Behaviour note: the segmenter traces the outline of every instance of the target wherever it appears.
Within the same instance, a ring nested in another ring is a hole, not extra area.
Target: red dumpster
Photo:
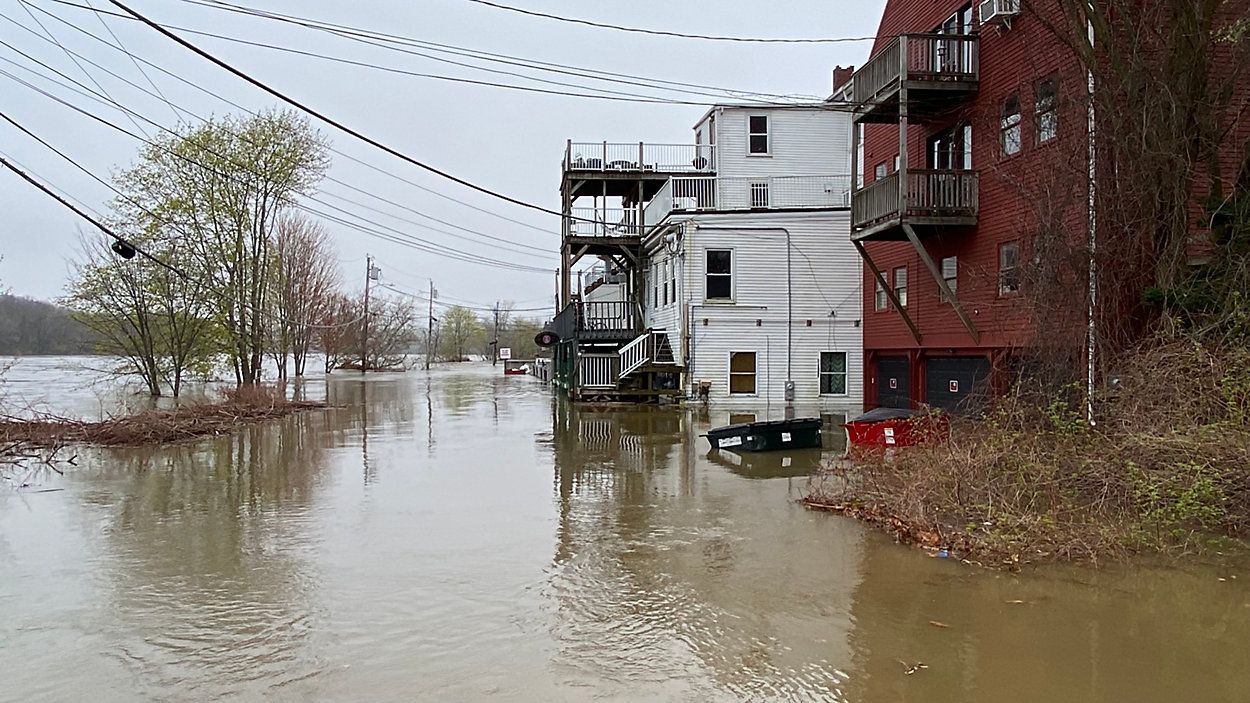
[[[850,445],[861,447],[892,447],[907,446],[945,440],[949,437],[949,419],[943,414],[933,414],[915,410],[888,408],[877,408],[843,424],[847,430]]]

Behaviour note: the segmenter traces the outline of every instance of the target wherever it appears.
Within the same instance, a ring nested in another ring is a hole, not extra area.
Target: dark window
[[[1056,137],[1058,132],[1057,93],[1057,79],[1053,77],[1041,80],[1037,85],[1035,106],[1036,136],[1038,143],[1045,143]]]
[[[879,280],[876,281],[875,296],[875,311],[883,311],[887,309],[889,301],[886,289],[882,285]]]
[[[677,288],[677,271],[678,265],[676,259],[672,259],[670,265],[671,267],[669,272],[672,292],[672,302],[676,303],[678,291]]]
[[[960,125],[940,132],[929,138],[929,146],[927,156],[929,169],[945,170],[972,169],[972,134],[970,125]]]
[[[957,293],[958,268],[957,257],[951,256],[942,259],[940,265],[942,277],[952,294]],[[944,292],[939,291],[939,298],[943,301],[947,300],[946,296]]]
[[[748,116],[748,128],[749,154],[770,154],[769,121],[768,116]]]
[[[820,370],[819,374],[820,394],[825,395],[845,395],[847,391],[847,368],[845,352],[820,352]]]
[[[1019,98],[1018,94],[1013,93],[1002,103],[1001,121],[1000,125],[1001,133],[1001,150],[1004,155],[1013,155],[1021,151],[1021,120]]]
[[[729,387],[730,394],[742,394],[748,395],[756,393],[756,352],[730,352]]]
[[[706,286],[705,297],[709,300],[727,300],[732,299],[732,252],[728,250],[707,250],[706,255]]]
[[[1019,291],[1020,287],[1019,265],[1020,249],[1018,243],[1013,242],[1000,245],[999,250],[999,289],[1000,295],[1013,294]]]
[[[908,285],[907,266],[902,267],[898,267],[893,270],[893,284],[895,295],[900,306],[907,306],[907,293]]]

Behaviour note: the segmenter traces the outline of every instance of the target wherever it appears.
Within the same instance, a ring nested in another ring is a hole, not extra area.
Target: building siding
[[[784,403],[786,372],[787,269],[784,233],[716,231],[705,227],[784,227],[790,231],[793,250],[790,265],[793,301],[791,374],[796,385],[796,403],[834,408],[858,407],[862,398],[862,335],[859,288],[861,263],[849,241],[849,211],[841,210],[708,214],[685,219],[686,231],[680,246],[678,291],[681,303],[647,311],[647,325],[668,330],[676,351],[686,364],[686,391],[693,396],[701,380],[711,382],[710,402],[749,405]],[[705,301],[705,262],[708,249],[733,250],[733,302]],[[819,355],[823,350],[847,353],[847,393],[839,396],[819,396]],[[756,395],[730,396],[728,381],[729,354],[733,351],[754,351],[757,355]],[[663,245],[657,236],[651,245],[658,249]]]
[[[808,109],[792,108],[783,109],[720,107],[711,112],[716,122],[717,176],[744,177],[803,175],[833,175],[850,174],[850,121],[848,113],[815,108]],[[770,155],[762,156],[748,154],[748,118],[752,115],[768,115],[770,119]],[[706,118],[696,129],[706,134],[708,122]]]

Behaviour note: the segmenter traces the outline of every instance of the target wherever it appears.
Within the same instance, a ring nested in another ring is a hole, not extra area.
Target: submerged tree
[[[480,343],[485,333],[484,327],[473,312],[463,306],[454,306],[444,313],[440,322],[440,352],[443,358],[455,361],[464,360],[468,351]]]
[[[294,376],[302,376],[315,333],[328,317],[334,302],[333,297],[339,285],[339,274],[328,236],[320,225],[300,213],[286,212],[277,219],[274,256],[275,292],[273,299],[275,315],[274,326],[273,354],[280,378],[287,378],[287,359],[292,360]]]
[[[135,221],[143,224],[155,219],[171,230],[188,249],[190,270],[205,283],[203,294],[214,301],[214,313],[226,336],[228,352],[238,383],[255,383],[259,377],[272,326],[273,266],[277,222],[298,196],[311,193],[328,166],[325,139],[304,120],[291,112],[268,112],[253,116],[226,116],[184,129],[180,134],[159,137],[142,151],[138,162],[116,178],[125,195],[123,210]]]

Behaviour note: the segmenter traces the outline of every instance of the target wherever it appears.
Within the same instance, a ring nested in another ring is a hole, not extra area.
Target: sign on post
[[[504,360],[508,360],[512,358],[511,348],[505,347],[500,347],[498,353],[500,359]]]

